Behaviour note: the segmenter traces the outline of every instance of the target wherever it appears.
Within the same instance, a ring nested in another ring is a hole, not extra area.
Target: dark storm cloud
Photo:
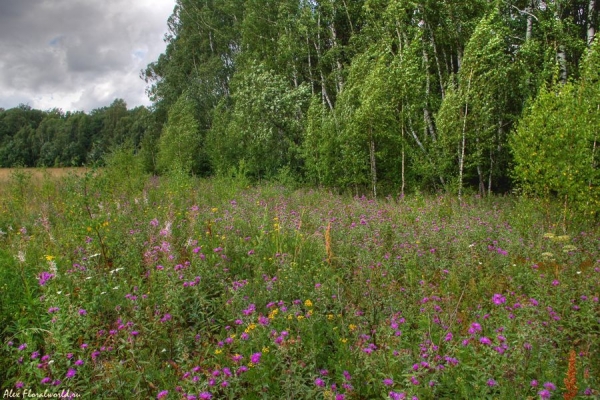
[[[145,84],[138,76],[140,70],[157,58],[164,48],[162,38],[166,29],[166,21],[174,6],[174,0],[107,0],[101,1],[79,0],[0,0],[0,107],[14,107],[25,98],[32,107],[44,109],[53,107],[89,110],[110,104],[117,97],[125,99],[130,107],[148,103],[144,90]]]

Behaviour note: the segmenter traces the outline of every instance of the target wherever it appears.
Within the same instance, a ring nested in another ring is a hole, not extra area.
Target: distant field
[[[35,180],[42,179],[47,176],[47,177],[58,178],[66,176],[73,173],[78,174],[83,174],[90,168],[82,167],[71,167],[67,168],[0,168],[0,182],[5,182],[9,181],[14,172],[19,171],[27,173],[32,175]]]

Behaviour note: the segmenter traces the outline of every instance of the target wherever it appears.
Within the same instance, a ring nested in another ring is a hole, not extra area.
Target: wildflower
[[[482,331],[482,328],[480,324],[476,322],[472,323],[468,331],[469,334],[474,334],[474,333]]]
[[[74,369],[70,368],[67,373],[66,376],[67,379],[73,378],[75,376],[77,371]]]
[[[35,351],[31,354],[31,359],[34,360],[32,359],[37,359],[39,356],[39,352]]]
[[[323,387],[325,386],[325,382],[320,378],[316,378],[314,382],[315,385],[319,387]]]
[[[549,399],[551,396],[551,392],[545,389],[538,392],[538,393],[541,399]]]
[[[394,384],[394,383],[393,379],[389,378],[387,378],[383,380],[383,384],[387,386],[390,386]]]
[[[336,394],[335,400],[345,400],[345,395],[343,394]]]
[[[45,377],[39,382],[42,384],[50,384],[52,380],[50,377]]]
[[[24,343],[22,344],[18,347],[19,352],[20,351],[22,351],[26,349],[27,348],[27,344],[25,343]]]
[[[311,307],[313,306],[313,302],[312,304],[311,300],[307,299],[304,303],[305,306],[307,307]]]
[[[21,381],[19,381],[15,383],[15,388],[19,389],[24,387],[24,383]]]
[[[550,390],[556,390],[556,386],[551,382],[545,382],[547,383],[543,383],[545,384],[543,385],[545,389]]]
[[[481,344],[487,345],[491,345],[492,343],[490,339],[484,336],[485,337],[481,337],[479,341],[480,341]]]
[[[160,392],[159,392],[157,396],[157,399],[162,399],[166,397],[167,397],[167,396],[169,392],[168,390],[164,390]]]
[[[420,382],[418,380],[415,376],[411,376],[410,380],[413,385],[419,385]]]
[[[87,315],[87,311],[84,309],[79,309],[78,313],[79,313],[80,316],[84,316]]]
[[[44,271],[45,272],[41,272],[38,276],[38,283],[40,286],[44,286],[47,282],[49,280],[55,277],[55,275],[51,273]]]
[[[237,363],[238,362],[242,360],[243,358],[243,356],[238,354],[235,354],[232,358],[233,361]]]
[[[210,400],[212,398],[212,394],[209,392],[201,392],[199,396],[199,399],[206,400]]]
[[[258,352],[260,353],[256,353],[252,354],[250,359],[253,364],[258,364],[262,355],[262,353]]]
[[[83,365],[84,363],[85,362],[81,359],[78,359],[74,364],[74,365],[79,366]]]
[[[500,294],[494,294],[492,298],[492,302],[496,305],[500,305],[506,302],[506,298]]]
[[[555,279],[555,280],[552,281],[552,285],[555,286],[556,286],[560,285],[560,281],[559,281]]]
[[[389,394],[389,398],[393,400],[402,400],[406,398],[406,394],[402,392],[401,393],[390,391]]]
[[[497,385],[497,383],[494,379],[490,379],[487,381],[487,385],[490,387],[493,387]]]
[[[444,341],[446,341],[447,342],[452,340],[453,338],[453,334],[450,332],[448,332],[445,336]]]

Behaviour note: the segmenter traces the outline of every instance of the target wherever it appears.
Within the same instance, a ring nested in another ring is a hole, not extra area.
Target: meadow
[[[94,399],[543,399],[599,398],[600,390],[600,228],[593,221],[570,223],[551,202],[520,198],[437,195],[377,198],[343,196],[328,190],[286,187],[273,183],[250,185],[242,179],[198,179],[180,174],[150,178],[127,168],[36,178],[24,170],[12,171],[0,187],[0,383],[3,394],[43,393]]]

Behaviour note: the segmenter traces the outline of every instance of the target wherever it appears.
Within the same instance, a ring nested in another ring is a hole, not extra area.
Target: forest
[[[0,111],[0,167],[102,165],[107,154],[126,147],[141,160],[147,172],[158,173],[179,170],[199,176],[243,176],[255,181],[275,179],[332,188],[353,193],[402,195],[422,191],[494,193],[526,192],[576,203],[588,213],[600,208],[598,133],[600,126],[600,49],[594,39],[598,25],[598,6],[595,0],[419,1],[395,0],[178,0],[168,24],[166,52],[139,74],[147,83],[153,107],[128,110],[122,99],[90,113],[34,110],[26,106]]]

